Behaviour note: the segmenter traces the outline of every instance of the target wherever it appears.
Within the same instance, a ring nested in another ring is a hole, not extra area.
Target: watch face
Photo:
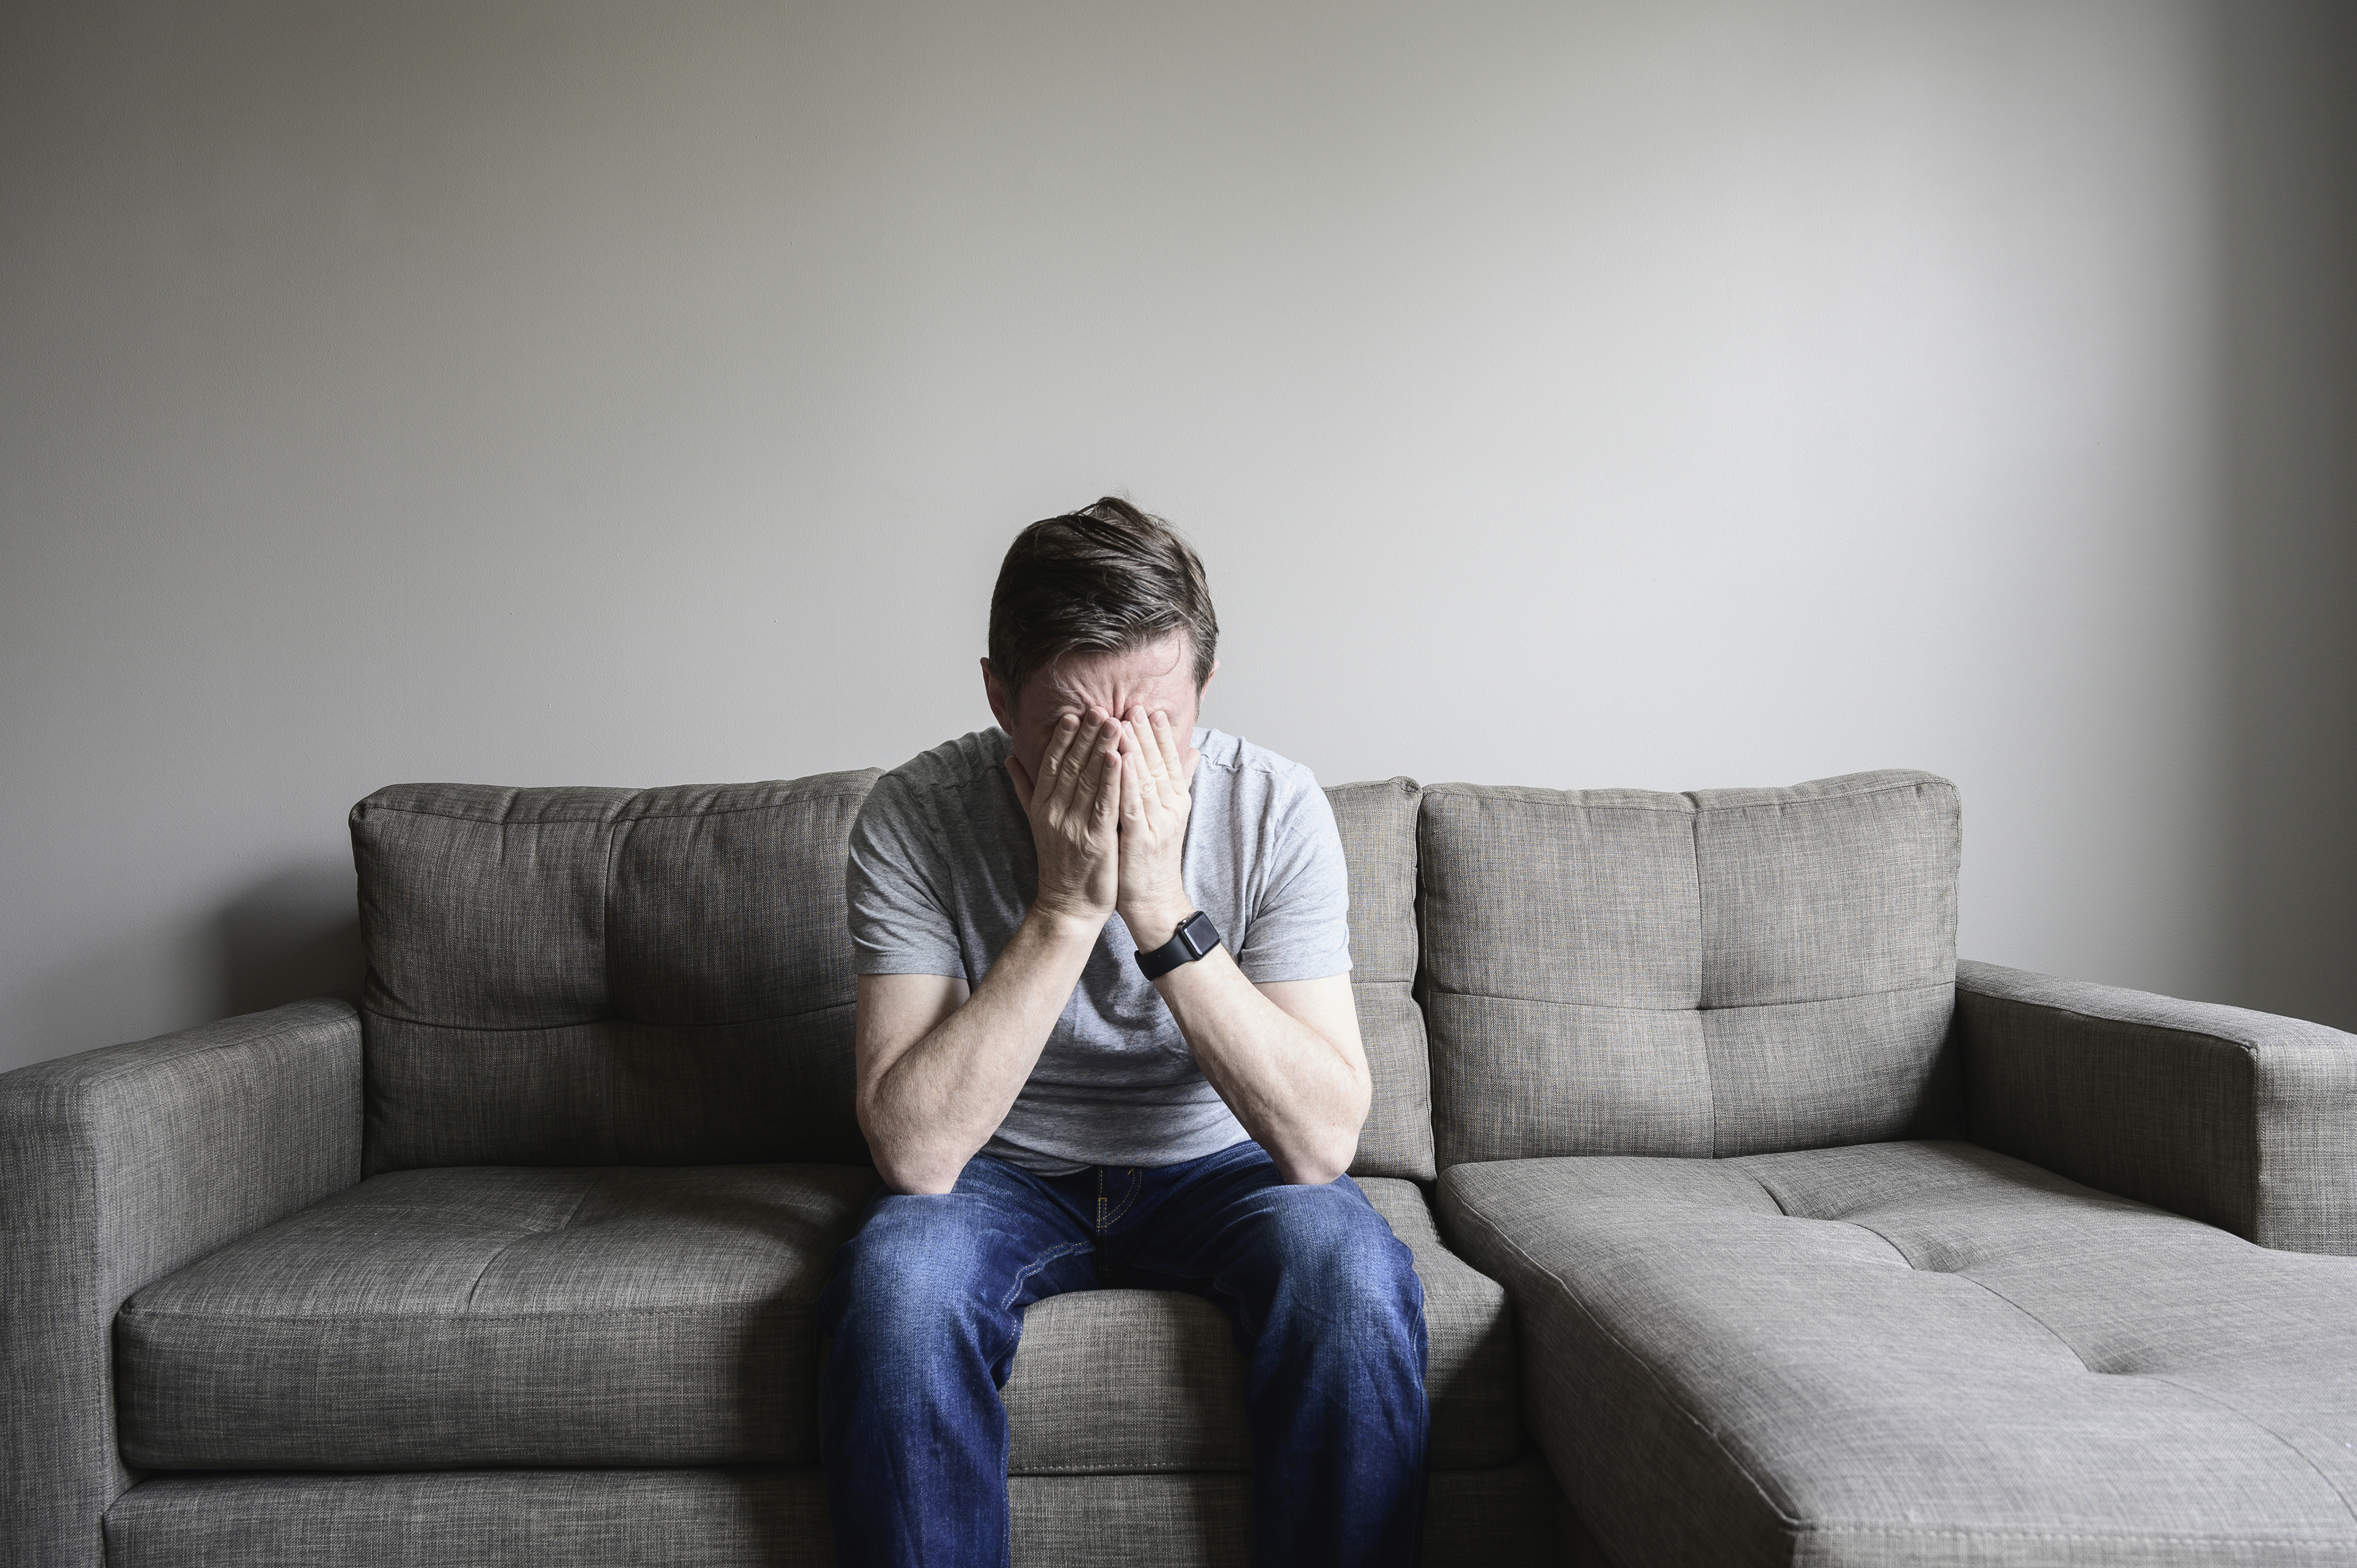
[[[1199,912],[1192,916],[1179,928],[1178,935],[1190,952],[1199,959],[1219,942],[1216,929],[1206,913]]]

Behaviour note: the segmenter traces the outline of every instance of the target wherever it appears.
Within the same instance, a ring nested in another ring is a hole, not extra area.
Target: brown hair
[[[1080,510],[1034,522],[1019,532],[1004,559],[991,601],[987,644],[991,669],[1013,703],[1032,674],[1070,652],[1128,650],[1183,628],[1192,638],[1193,678],[1199,690],[1211,673],[1219,632],[1202,564],[1193,549],[1168,524],[1119,498],[1106,497]]]

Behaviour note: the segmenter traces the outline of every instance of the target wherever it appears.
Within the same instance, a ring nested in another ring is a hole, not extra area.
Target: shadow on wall
[[[259,882],[223,907],[215,922],[221,954],[221,1015],[249,1013],[314,996],[335,994],[357,999],[363,970],[354,871],[349,862],[324,862],[284,870]]]
[[[2233,618],[2232,758],[2222,833],[2234,863],[2234,1003],[2357,1031],[2357,8],[2339,0],[2233,0],[2216,8],[2224,358],[2221,403],[2228,580]]]

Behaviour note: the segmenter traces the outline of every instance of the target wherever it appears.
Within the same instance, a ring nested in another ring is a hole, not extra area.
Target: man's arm
[[[1348,975],[1256,986],[1243,974],[1223,943],[1201,959],[1180,966],[1155,981],[1202,1071],[1248,1132],[1267,1150],[1287,1183],[1321,1186],[1344,1173],[1353,1156],[1372,1095]],[[1193,910],[1184,887],[1181,856],[1190,800],[1188,758],[1166,714],[1133,707],[1121,726],[1120,911],[1141,951],[1162,946]]]
[[[1035,907],[976,991],[962,978],[919,975],[871,975],[859,978],[856,1030],[859,1121],[886,1185],[902,1193],[945,1193],[1009,1112],[1071,994],[1103,924],[1081,930],[1040,917]]]
[[[1222,945],[1200,960],[1181,966],[1155,982],[1187,1039],[1200,1068],[1249,1133],[1268,1151],[1287,1183],[1322,1186],[1344,1173],[1352,1159],[1371,1101],[1371,1077],[1361,1046],[1348,975],[1256,986],[1247,979]]]
[[[1008,769],[1029,816],[1039,865],[1039,895],[1015,936],[972,993],[960,977],[872,974],[859,980],[856,1024],[857,1116],[885,1183],[903,1193],[945,1193],[1009,1112],[1068,1002],[1115,901],[1119,761],[1114,727],[1071,718],[1051,738],[1035,782],[1015,766]]]

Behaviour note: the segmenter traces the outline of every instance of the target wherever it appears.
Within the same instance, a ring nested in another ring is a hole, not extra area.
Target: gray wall
[[[1310,763],[1321,775],[1695,789],[1918,765],[1957,779],[1968,807],[1964,950],[1988,960],[2357,1024],[2352,828],[2352,347],[2348,6],[1962,0],[1577,4],[510,4],[11,5],[0,56],[0,1067],[351,983],[348,804],[394,779],[657,784],[886,764],[985,719],[974,668],[996,556],[1017,524],[1119,488],[1187,527],[1206,552],[1228,633],[1210,718]]]

